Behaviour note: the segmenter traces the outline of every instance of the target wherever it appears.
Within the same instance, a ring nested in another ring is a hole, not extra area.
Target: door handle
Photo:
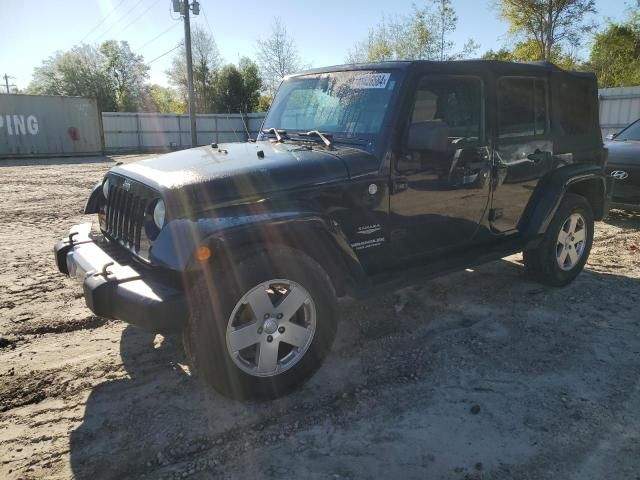
[[[396,193],[408,190],[408,179],[404,178],[396,178],[391,180],[390,191],[391,194]]]
[[[527,155],[527,158],[535,163],[537,163],[547,158],[549,152],[542,151],[538,149],[536,149],[534,153]]]

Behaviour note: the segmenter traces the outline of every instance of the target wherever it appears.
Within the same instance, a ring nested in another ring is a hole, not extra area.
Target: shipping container
[[[103,150],[100,118],[95,99],[76,97],[11,94],[1,94],[0,99],[0,157],[20,157],[70,155],[90,155],[101,154]]]

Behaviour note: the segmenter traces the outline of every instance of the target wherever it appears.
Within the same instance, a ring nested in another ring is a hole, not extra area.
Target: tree
[[[179,96],[178,92],[174,89],[155,84],[148,87],[146,96],[145,109],[148,112],[173,113],[187,113],[188,110],[187,105]]]
[[[257,65],[248,58],[244,57],[240,60],[238,68],[234,65],[230,64],[222,68],[216,77],[213,93],[215,111],[221,113],[246,113],[255,111],[258,105],[259,99],[259,92],[262,87],[262,83],[258,73]]]
[[[81,96],[96,98],[99,111],[114,111],[117,107],[116,91],[113,80],[106,66],[106,59],[97,48],[84,44],[65,52],[58,52],[44,61],[41,66],[34,69],[33,79],[26,91],[32,94]]]
[[[595,26],[589,20],[590,15],[596,13],[595,0],[498,0],[500,14],[510,25],[510,33],[523,41],[534,41],[536,48],[537,60],[551,60],[555,48],[572,47],[577,47],[584,35],[592,30]]]
[[[258,112],[267,112],[269,109],[273,99],[270,96],[262,95],[259,98],[258,104],[256,110]]]
[[[214,38],[202,28],[196,25],[191,32],[192,42],[193,75],[196,113],[209,113],[214,109],[213,99],[213,91],[216,75],[222,65],[222,60]],[[178,89],[182,97],[186,101],[188,97],[186,54],[184,46],[173,56],[171,68],[166,72],[169,77],[169,82]]]
[[[131,50],[128,42],[124,41],[118,42],[111,40],[103,43],[100,47],[100,52],[104,57],[104,67],[110,76],[114,86],[118,111],[136,111],[143,106],[146,92],[146,82],[149,77],[149,66],[145,64],[142,56],[134,54]]]
[[[242,57],[239,62],[239,70],[243,79],[243,91],[242,108],[245,113],[255,111],[258,107],[260,96],[260,92],[263,87],[263,82],[260,76],[258,65],[247,57]]]
[[[213,92],[215,100],[214,105],[214,111],[221,113],[241,113],[243,108],[244,90],[243,77],[239,70],[234,65],[230,64],[222,68],[217,76]]]
[[[452,50],[455,43],[447,38],[450,33],[454,32],[457,26],[458,18],[451,4],[451,0],[435,0],[435,8],[436,12],[435,17],[437,24],[436,30],[439,43],[438,48],[440,61],[444,61],[446,57],[446,53]]]
[[[610,23],[604,31],[596,34],[589,59],[588,68],[596,72],[600,87],[615,87],[640,85],[640,17],[633,14],[629,20],[620,24]]]
[[[420,9],[414,4],[409,15],[387,19],[383,17],[380,23],[369,31],[367,39],[356,44],[353,49],[348,52],[347,61],[351,63],[372,62],[392,60],[448,60],[465,58],[473,54],[479,47],[474,41],[469,40],[460,52],[454,52],[454,42],[450,40],[450,36],[455,30],[457,26],[457,16],[449,0],[432,0]]]
[[[258,41],[257,46],[257,61],[264,84],[264,89],[268,95],[273,96],[283,78],[288,75],[297,71],[303,68],[297,49],[293,40],[289,35],[284,25],[279,18],[275,17],[272,26],[271,34],[268,38]]]
[[[537,45],[533,39],[526,41],[515,43],[514,49],[510,50],[504,47],[496,51],[490,50],[481,56],[484,59],[499,60],[507,61],[520,62],[535,61],[539,60]],[[550,61],[564,69],[576,69],[581,68],[579,61],[574,55],[563,52],[557,44],[552,51]]]

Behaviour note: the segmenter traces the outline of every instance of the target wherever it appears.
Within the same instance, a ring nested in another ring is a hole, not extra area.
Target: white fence
[[[130,151],[142,152],[186,148],[191,146],[189,115],[149,113],[133,113],[103,112],[102,117],[105,152],[110,153]],[[265,113],[251,113],[243,116],[239,114],[197,114],[197,140],[199,145],[238,141],[246,141],[249,136],[255,139],[264,118]],[[640,117],[640,86],[635,87],[609,88],[599,90],[600,106],[600,123],[603,139],[607,135],[618,131]]]
[[[610,133],[616,133],[630,123],[640,118],[640,85],[633,87],[607,88],[599,89],[600,105],[600,123],[603,139]]]
[[[141,152],[187,148],[191,146],[190,124],[189,115],[150,113],[103,112],[102,117],[105,153],[124,152]],[[259,130],[265,115],[264,113],[250,113],[246,115],[234,114],[199,114],[196,121],[197,129],[197,144],[202,145],[221,142],[247,141],[248,137],[255,138]]]

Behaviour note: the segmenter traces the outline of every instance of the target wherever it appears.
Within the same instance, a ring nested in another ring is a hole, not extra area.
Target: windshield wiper
[[[284,143],[284,139],[287,135],[287,134],[286,130],[279,130],[275,128],[270,128],[266,129],[263,129],[262,132],[266,134],[271,134],[275,135],[276,139],[276,142],[280,143]]]
[[[327,137],[332,137],[333,135],[329,133],[323,133],[317,130],[312,130],[307,132],[297,132],[297,135],[304,137],[318,137],[325,145],[328,149],[333,150],[333,142]]]

